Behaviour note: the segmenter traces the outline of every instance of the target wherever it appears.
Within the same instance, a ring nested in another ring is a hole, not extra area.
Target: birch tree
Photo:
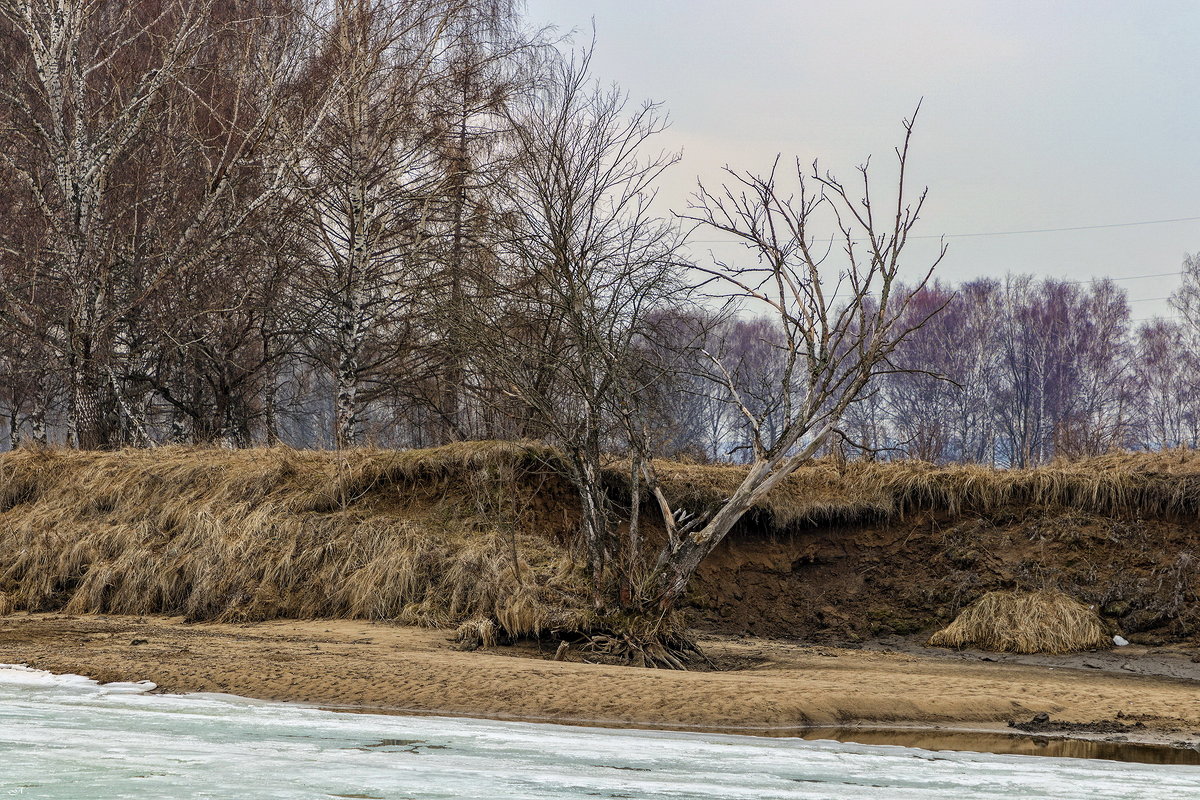
[[[461,0],[335,0],[327,17],[322,17],[322,52],[312,72],[330,109],[295,165],[308,209],[296,227],[315,257],[302,273],[303,291],[313,318],[310,354],[333,375],[335,387],[335,442],[340,448],[361,442],[364,393],[385,375],[402,372],[401,363],[414,349],[422,300],[434,289],[430,248],[434,236],[433,209],[443,185],[434,144],[438,133],[430,108],[430,88],[445,77],[446,30],[452,18],[464,9]]]
[[[119,411],[115,376],[123,355],[118,344],[118,324],[135,317],[147,294],[167,276],[199,265],[279,188],[279,172],[252,188],[236,179],[267,147],[289,74],[287,13],[266,2],[216,4],[213,0],[166,0],[156,3],[109,0],[1,0],[0,21],[10,45],[10,68],[0,80],[6,127],[1,157],[17,175],[46,232],[28,280],[55,285],[61,300],[47,342],[60,363],[68,389],[68,417],[73,440],[79,447],[103,447],[113,443]],[[152,165],[169,170],[193,156],[205,173],[192,195],[174,194],[171,219],[182,222],[161,239],[143,203],[142,186],[162,187],[162,182],[138,169]],[[30,315],[19,284],[8,284],[0,311],[8,324],[20,327]],[[235,210],[227,201],[239,189]]]

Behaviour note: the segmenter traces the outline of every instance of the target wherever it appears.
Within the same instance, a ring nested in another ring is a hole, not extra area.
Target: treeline
[[[900,453],[937,462],[970,462],[1006,466],[1035,466],[1057,457],[1076,458],[1121,449],[1152,449],[1200,446],[1200,341],[1195,290],[1200,284],[1198,263],[1189,258],[1171,302],[1182,316],[1133,323],[1126,291],[1111,281],[1082,282],[1018,276],[970,282],[957,287],[932,284],[919,292],[916,313],[943,308],[901,345],[893,361],[901,371],[883,376],[877,391],[864,397],[846,423],[864,446],[882,453]]]
[[[1194,298],[1200,283],[1200,263],[1189,257],[1171,302],[1181,317],[1132,322],[1127,292],[1110,280],[1082,282],[1019,275],[972,281],[956,286],[934,281],[914,292],[901,323],[913,328],[868,389],[849,409],[825,451],[874,459],[916,458],[937,463],[958,462],[1023,467],[1047,463],[1057,457],[1077,458],[1116,450],[1200,446],[1200,330],[1190,320],[1200,319]],[[770,425],[785,413],[778,387],[787,365],[787,343],[772,318],[725,319],[707,329],[706,352],[719,353],[734,377],[738,396]],[[744,419],[719,385],[702,377],[684,383],[670,404],[673,446],[700,459],[739,460],[751,447]],[[703,375],[703,363],[692,364],[692,375]]]
[[[1017,465],[1120,448],[1197,444],[1196,335],[1187,287],[1197,282],[1193,266],[1176,298],[1186,320],[1131,324],[1127,298],[1113,283],[1077,284],[1018,277],[953,286],[913,278],[908,291],[892,285],[913,212],[876,253],[855,253],[856,233],[838,221],[824,231],[845,240],[852,272],[871,276],[838,306],[806,247],[819,237],[809,217],[844,188],[819,172],[808,177],[820,190],[793,206],[767,177],[729,172],[734,190],[698,193],[682,222],[651,207],[656,181],[677,159],[653,143],[666,122],[657,105],[634,105],[590,76],[590,56],[529,28],[512,0],[0,0],[0,407],[9,445],[55,443],[95,449],[168,443],[425,446],[463,439],[536,438],[613,450],[747,461],[821,436],[821,450]],[[773,298],[750,269],[688,263],[685,228],[693,222],[746,241],[765,274],[797,274],[767,318],[755,316]],[[894,318],[871,317],[879,292],[910,292]],[[742,302],[721,306],[706,289],[717,274]],[[765,233],[760,224],[770,216],[791,224]],[[808,419],[840,419],[832,434]]]
[[[467,352],[454,322],[476,294],[504,243],[520,235],[507,218],[506,195],[516,194],[522,165],[547,155],[522,152],[521,133],[537,103],[569,69],[541,34],[527,32],[509,0],[8,0],[0,5],[0,246],[3,396],[12,442],[56,440],[88,448],[180,442],[354,444],[368,437],[387,444],[419,444],[477,435],[520,435],[469,404]]]

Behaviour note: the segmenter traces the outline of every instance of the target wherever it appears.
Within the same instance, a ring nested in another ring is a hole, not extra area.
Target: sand
[[[446,631],[342,620],[276,621],[247,624],[189,624],[178,618],[74,616],[58,614],[15,614],[0,618],[0,662],[88,675],[100,680],[151,680],[165,692],[223,692],[258,698],[364,711],[434,713],[574,723],[778,733],[801,726],[894,725],[989,730],[1045,712],[1056,722],[1095,724],[1101,733],[1122,732],[1120,740],[1193,742],[1200,737],[1200,684],[1185,678],[1135,674],[1114,665],[1140,659],[1157,664],[1155,653],[1123,653],[1108,666],[1081,666],[1079,659],[1105,660],[1107,655],[1069,657],[1057,663],[1022,664],[979,659],[993,657],[904,648],[853,649],[756,639],[705,638],[702,647],[720,663],[740,666],[728,671],[680,672],[551,660],[553,649],[497,647],[468,653],[455,650]],[[1191,664],[1177,653],[1166,661]]]

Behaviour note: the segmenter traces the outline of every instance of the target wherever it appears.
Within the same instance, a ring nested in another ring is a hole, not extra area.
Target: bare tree
[[[0,81],[6,143],[0,155],[17,175],[46,232],[25,280],[5,284],[1,312],[8,325],[21,328],[34,313],[25,303],[31,283],[55,285],[58,308],[40,309],[55,318],[44,330],[67,382],[70,428],[79,447],[102,447],[114,441],[116,416],[125,411],[120,398],[121,325],[136,319],[139,306],[161,281],[205,262],[279,187],[280,171],[251,187],[240,180],[267,149],[290,72],[291,41],[286,9],[267,1],[219,4],[211,0],[147,3],[98,0],[3,0],[0,15],[11,67]],[[193,193],[171,192],[166,173],[202,171],[203,180],[183,182]],[[166,217],[151,212],[166,191],[173,199]]]
[[[900,343],[925,321],[906,317],[913,293],[927,283],[946,248],[918,272],[910,292],[896,292],[905,264],[902,257],[927,194],[910,201],[905,184],[913,122],[906,119],[904,144],[896,150],[899,171],[894,195],[884,207],[874,199],[867,165],[860,166],[861,193],[814,165],[807,171],[797,162],[795,190],[778,185],[779,163],[765,176],[726,170],[732,182],[714,193],[701,185],[687,219],[740,241],[758,262],[748,266],[720,262],[705,271],[731,289],[728,294],[768,311],[780,329],[784,364],[776,389],[777,407],[756,408],[741,396],[729,370],[719,363],[730,398],[750,429],[750,464],[745,476],[730,496],[708,515],[683,525],[661,489],[654,492],[668,527],[668,540],[643,591],[643,602],[652,608],[671,609],[701,562],[758,500],[788,477],[836,435],[846,411],[874,379],[896,369],[890,358]],[[841,258],[820,244],[822,212],[829,215]]]
[[[294,164],[306,206],[294,228],[306,243],[313,258],[302,272],[302,293],[312,318],[310,355],[335,377],[335,443],[340,447],[359,443],[365,388],[396,371],[413,351],[418,334],[418,313],[433,288],[434,273],[431,243],[435,235],[433,212],[443,188],[436,147],[440,131],[431,109],[433,87],[446,78],[446,33],[452,19],[464,9],[463,0],[337,0],[317,22],[322,29],[321,53],[310,75],[330,110]]]
[[[457,322],[483,289],[482,275],[493,266],[497,234],[504,228],[494,222],[498,189],[506,179],[510,159],[514,152],[506,112],[517,98],[530,92],[538,74],[539,56],[546,50],[539,34],[530,35],[521,28],[517,0],[473,0],[449,21],[443,78],[433,86],[440,131],[436,145],[445,182],[436,214],[442,231],[434,253],[440,266],[439,283],[445,295],[437,304],[432,333],[438,363],[432,379],[433,393],[425,400],[440,421],[441,439],[460,439],[479,434],[481,426],[469,406],[469,347]]]
[[[617,513],[603,483],[606,454],[627,435],[625,406],[634,405],[655,374],[641,347],[662,310],[687,304],[687,293],[678,268],[678,228],[652,212],[653,184],[677,157],[645,148],[664,123],[657,106],[649,103],[628,112],[621,92],[595,88],[589,75],[590,50],[552,65],[547,87],[509,115],[518,150],[500,207],[510,231],[499,251],[500,265],[484,295],[490,302],[475,304],[470,317],[472,348],[499,396],[498,405],[522,423],[525,433],[558,445],[564,455],[566,474],[581,498],[581,535],[598,605],[608,606],[624,565],[616,535]],[[497,402],[485,389],[480,400]]]

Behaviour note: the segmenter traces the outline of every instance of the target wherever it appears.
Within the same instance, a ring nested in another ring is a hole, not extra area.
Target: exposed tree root
[[[689,664],[702,663],[713,666],[684,627],[673,620],[656,620],[649,624],[637,620],[619,619],[622,624],[615,625],[610,629],[592,633],[586,636],[580,650],[601,657],[605,660],[641,667],[687,670]]]

